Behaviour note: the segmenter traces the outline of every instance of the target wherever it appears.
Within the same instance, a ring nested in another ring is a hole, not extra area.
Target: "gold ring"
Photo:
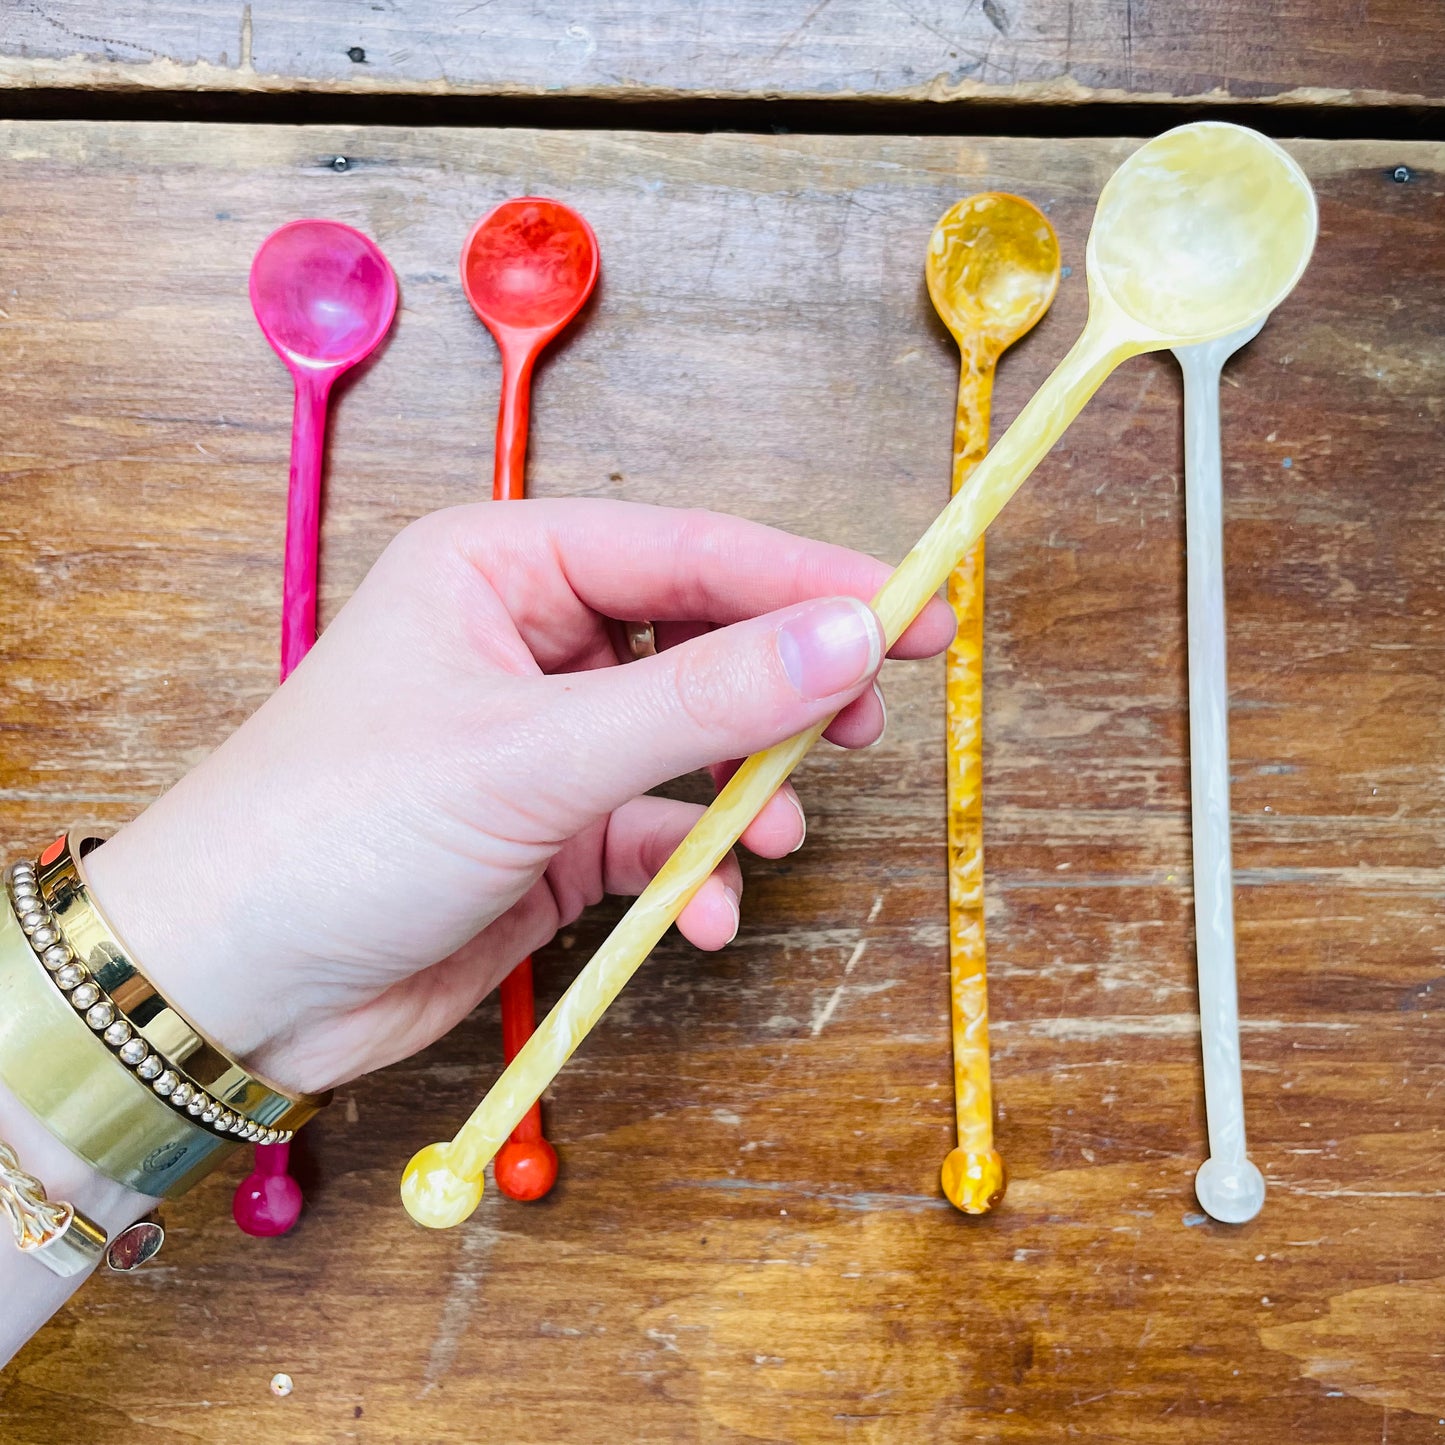
[[[657,652],[655,633],[653,623],[646,621],[624,623],[627,648],[634,660],[655,656]]]

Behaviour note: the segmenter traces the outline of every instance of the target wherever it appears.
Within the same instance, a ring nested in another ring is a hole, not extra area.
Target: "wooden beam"
[[[549,0],[497,0],[461,7],[444,0],[357,4],[331,0],[157,0],[121,15],[101,0],[8,1],[0,10],[0,86],[52,89],[599,97],[632,100],[700,97],[1005,102],[1067,105],[1087,101],[1267,102],[1300,105],[1437,105],[1445,103],[1445,13],[1412,0],[1380,0],[1365,7],[1342,0],[1261,6],[1252,0],[1162,0],[984,0],[980,5],[921,0],[886,5],[873,0],[676,0],[576,6]]]

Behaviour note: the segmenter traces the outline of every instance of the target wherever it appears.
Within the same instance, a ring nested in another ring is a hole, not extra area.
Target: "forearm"
[[[38,1020],[32,1029],[12,1010],[11,1050],[52,1087],[50,1101],[89,1140],[78,1145],[145,1188],[177,1188],[223,1149],[227,1133],[250,1139],[301,1125],[324,1091],[424,1048],[466,1015],[519,960],[606,891],[639,894],[698,819],[697,806],[650,795],[665,780],[747,755],[833,718],[827,736],[849,748],[874,742],[884,723],[875,679],[887,639],[865,603],[888,574],[875,560],[722,517],[590,502],[459,508],[412,525],[397,539],[287,683],[203,765],[88,859],[86,954],[105,942],[101,966],[175,1014],[193,1054],[207,1047],[206,1077],[173,1082],[181,1057],[155,1075],[156,1057],[121,1058],[130,1043],[87,1038],[56,993],[78,986],[40,975],[27,943],[10,929]],[[0,1132],[53,1199],[68,1199],[112,1235],[149,1209],[151,1201],[101,1178],[62,1146],[5,1091],[0,1090]],[[7,1359],[74,1289],[0,1239],[0,1359]],[[728,856],[681,912],[679,929],[702,948],[722,948],[737,933],[742,875]],[[801,846],[805,826],[795,793],[781,788],[741,840],[761,856],[781,857]],[[609,635],[611,618],[664,619],[661,651],[621,667]],[[898,656],[941,651],[956,624],[939,600],[898,644]],[[68,1038],[73,1070],[133,1121],[107,1141],[112,1115],[93,1108],[46,1053]],[[222,1079],[214,1054],[243,1074],[218,1114],[201,1091]],[[64,865],[73,897],[85,871],[75,857]]]
[[[141,1190],[153,1181],[156,1192],[168,1187],[164,1175],[144,1172],[150,1154],[182,1158],[208,1136],[197,1125],[179,1122],[143,1082],[151,1077],[142,1071],[128,1078],[125,1062],[82,1026],[77,1034],[62,992],[58,961],[40,955],[45,934],[77,927],[75,919],[63,925],[60,911],[26,925],[27,943],[17,921],[26,909],[61,908],[47,884],[40,884],[43,899],[19,905],[21,884],[9,879],[0,888],[5,945],[0,1003],[4,1008],[5,1071],[14,1089],[0,1080],[0,1137],[11,1147],[21,1170],[39,1183],[52,1203],[66,1202],[96,1225],[110,1241],[156,1206],[157,1200]],[[32,1254],[10,1244],[8,1223],[0,1216],[0,1364],[8,1360],[85,1280],[86,1274],[61,1277],[47,1267],[58,1242]],[[138,882],[123,878],[93,903],[119,903],[121,913],[160,911],[153,894],[169,875],[160,867]],[[76,943],[77,934],[64,931],[58,949],[73,960],[65,968],[98,968],[97,953],[113,960],[115,946]],[[163,939],[152,949],[168,980],[186,978],[189,949],[165,946]],[[115,1137],[95,1133],[95,1120],[109,1121]],[[85,1156],[110,1160],[104,1173],[87,1163]],[[24,886],[33,898],[38,886],[32,873]],[[227,1021],[223,1011],[215,1021],[224,1039]],[[115,1004],[102,1000],[112,1018]]]
[[[151,1211],[157,1202],[105,1178],[58,1142],[0,1082],[0,1138],[11,1144],[26,1171],[42,1181],[51,1200],[66,1200],[101,1226],[110,1237]],[[38,1261],[25,1255],[6,1238],[0,1238],[0,1368],[4,1365],[85,1280],[85,1275],[62,1279]]]

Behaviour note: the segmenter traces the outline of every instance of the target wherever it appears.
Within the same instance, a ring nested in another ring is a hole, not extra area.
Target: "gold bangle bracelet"
[[[91,896],[83,864],[84,855],[104,841],[97,837],[78,838],[67,832],[43,852],[36,867],[39,893],[63,941],[89,975],[99,993],[152,1049],[189,1096],[184,1105],[169,1091],[172,1103],[223,1133],[238,1133],[259,1143],[284,1142],[330,1098],[289,1093],[234,1060],[169,1003],[136,965],[125,946]]]
[[[118,1063],[47,973],[7,898],[0,899],[0,1076],[15,1096],[60,1142],[102,1174],[127,1188],[155,1197],[175,1197],[185,1192],[228,1156],[239,1141],[222,1137],[175,1111],[144,1082]]]
[[[292,1131],[273,1129],[231,1109],[220,1099],[213,1096],[151,1045],[97,982],[87,966],[72,949],[46,899],[40,894],[33,867],[25,862],[11,867],[4,877],[17,918],[34,951],[60,991],[125,1068],[130,1069],[171,1105],[217,1133],[268,1144],[289,1141]]]

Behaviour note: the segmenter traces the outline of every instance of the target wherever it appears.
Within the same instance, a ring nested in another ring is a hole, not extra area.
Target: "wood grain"
[[[311,1209],[293,1237],[251,1241],[230,1225],[226,1176],[175,1206],[160,1268],[91,1285],[0,1377],[0,1438],[25,1442],[536,1442],[955,1441],[1427,1442],[1440,1439],[1441,1206],[1445,848],[1445,515],[1438,465],[1445,327],[1445,147],[1310,142],[1294,148],[1321,192],[1322,243],[1300,290],[1226,374],[1226,545],[1241,988],[1251,1143],[1272,1191],[1262,1217],[1236,1230],[1205,1221],[1190,1192],[1204,1137],[1191,944],[1179,373],[1169,358],[1138,359],[1117,375],[989,533],[985,777],[995,1083],[1011,1192],[987,1221],[964,1220],[937,1195],[936,1170],[951,1141],[941,665],[889,667],[889,737],[865,757],[819,754],[800,773],[811,838],[793,859],[750,866],[743,935],[716,958],[668,941],[559,1079],[548,1109],[564,1172],[546,1203],[519,1207],[490,1192],[473,1225],[436,1237],[409,1227],[396,1197],[399,1168],[419,1142],[447,1135],[500,1067],[493,1005],[423,1056],[349,1088],[309,1133]],[[1094,195],[1131,143],[14,124],[0,127],[0,322],[5,510],[0,526],[0,843],[10,855],[76,815],[118,823],[193,763],[266,696],[274,675],[290,398],[286,376],[252,323],[244,283],[253,248],[281,220],[324,213],[368,229],[396,264],[404,302],[388,349],[341,397],[333,425],[321,601],[328,618],[398,526],[426,509],[487,495],[498,365],[456,281],[456,254],[471,221],[509,193],[556,193],[593,221],[604,256],[599,298],[537,378],[530,491],[717,506],[898,557],[947,497],[956,358],[921,285],[924,245],[942,210],[973,189],[1018,190],[1048,210],[1071,268],[1050,316],[1001,363],[994,425],[1004,425],[1074,336],[1084,313],[1082,256]],[[538,993],[550,1003],[614,915],[605,908],[538,958]],[[284,1401],[266,1390],[277,1369],[297,1382]]]
[[[1263,6],[1247,0],[995,0],[964,4],[950,0],[734,0],[564,4],[556,0],[488,0],[467,6],[432,0],[360,4],[334,0],[160,0],[118,8],[105,0],[0,0],[0,84],[12,86],[244,92],[305,90],[453,95],[568,95],[629,99],[703,96],[1060,102],[1131,99],[1361,104],[1445,104],[1445,17],[1439,6],[1404,0],[1320,0]]]

